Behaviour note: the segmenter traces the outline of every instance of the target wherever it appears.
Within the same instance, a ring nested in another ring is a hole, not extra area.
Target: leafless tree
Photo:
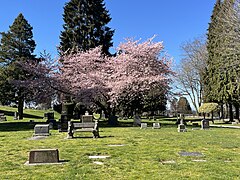
[[[186,42],[181,46],[182,54],[182,58],[176,70],[177,73],[175,78],[176,82],[176,89],[181,93],[185,95],[189,96],[190,99],[196,111],[198,112],[198,109],[201,104],[203,95],[203,76],[204,70],[206,66],[206,61],[208,57],[207,53],[205,37],[200,37],[190,41]]]

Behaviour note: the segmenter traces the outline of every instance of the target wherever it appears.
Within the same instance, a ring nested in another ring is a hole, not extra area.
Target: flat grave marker
[[[97,156],[89,156],[90,159],[105,159],[111,156],[107,156],[99,155]]]
[[[179,152],[179,155],[184,156],[203,156],[203,154],[199,152],[188,152],[183,151]]]

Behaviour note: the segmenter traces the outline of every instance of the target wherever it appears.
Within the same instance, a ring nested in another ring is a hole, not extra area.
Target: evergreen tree
[[[239,106],[239,75],[239,63],[240,55],[239,51],[240,46],[239,41],[240,24],[239,17],[239,8],[237,0],[226,0],[222,1],[218,0],[215,5],[208,32],[208,47],[207,45],[209,56],[206,76],[205,83],[205,94],[207,94],[207,101],[210,101],[224,103],[228,103],[230,108],[230,120],[233,120],[232,105],[234,102],[235,106]]]
[[[177,103],[177,109],[179,113],[190,114],[192,113],[191,107],[186,97],[180,97]]]
[[[33,39],[32,27],[31,26],[21,13],[20,13],[16,19],[15,19],[8,32],[2,32],[1,35],[2,35],[0,49],[0,56],[1,66],[6,68],[4,69],[5,73],[8,76],[6,80],[10,82],[17,80],[25,80],[27,79],[29,75],[18,66],[18,62],[25,62],[29,60],[33,60],[36,58],[33,54],[36,45],[34,40]],[[26,88],[19,88],[15,87],[15,88],[11,90],[14,91],[17,95],[19,118],[20,119],[24,118],[23,117],[23,113],[24,93],[24,89]]]
[[[218,76],[217,78],[216,74],[219,68],[219,64],[220,55],[218,51],[219,45],[220,45],[219,41],[219,37],[218,37],[222,30],[221,28],[222,22],[220,17],[222,2],[221,4],[221,0],[217,0],[215,4],[211,18],[211,21],[209,25],[208,32],[208,41],[207,45],[208,55],[207,66],[204,81],[204,89],[205,101],[207,101],[211,102],[217,99],[218,91],[216,81],[219,81]]]
[[[85,51],[100,45],[102,45],[102,49],[103,53],[109,55],[109,47],[111,47],[113,43],[111,42],[114,31],[110,29],[107,25],[111,19],[103,1],[104,0],[69,0],[71,1],[65,4],[64,10],[63,19],[65,23],[63,26],[63,30],[60,36],[60,54],[63,53],[75,52],[79,50],[81,51]]]

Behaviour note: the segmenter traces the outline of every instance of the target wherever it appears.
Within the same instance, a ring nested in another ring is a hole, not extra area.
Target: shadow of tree
[[[43,118],[43,116],[39,116],[25,113],[23,115],[24,118],[28,118],[41,119]],[[14,116],[14,112],[5,110],[0,110],[0,113],[4,113],[4,115],[10,116]]]
[[[45,122],[37,122],[33,123],[27,122],[21,122],[17,121],[19,122],[8,122],[0,123],[0,131],[4,132],[9,131],[26,131],[33,130],[35,125],[38,124],[42,124]]]

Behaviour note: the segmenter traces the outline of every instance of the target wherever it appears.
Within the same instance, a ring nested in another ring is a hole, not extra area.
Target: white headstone
[[[160,129],[160,123],[153,123],[153,129]]]
[[[147,127],[147,123],[141,123],[141,129],[146,129]]]

